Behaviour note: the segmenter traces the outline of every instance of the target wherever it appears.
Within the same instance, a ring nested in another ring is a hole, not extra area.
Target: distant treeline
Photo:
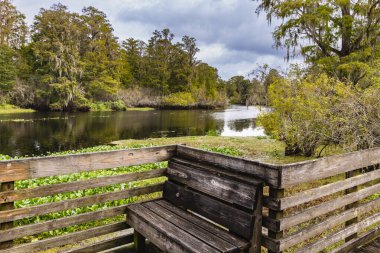
[[[25,16],[16,9],[9,0],[0,0],[0,104],[5,103],[42,110],[63,111],[87,111],[105,107],[115,110],[122,110],[129,106],[145,106],[167,108],[211,108],[224,106],[230,97],[232,102],[245,104],[248,99],[252,103],[266,103],[266,88],[256,93],[260,98],[255,100],[252,92],[259,89],[255,82],[248,81],[241,77],[235,77],[226,82],[219,78],[217,69],[197,60],[196,55],[199,51],[195,38],[184,36],[180,42],[174,42],[174,36],[169,29],[156,30],[147,42],[131,38],[120,43],[113,33],[113,29],[105,14],[93,7],[85,7],[81,13],[70,12],[67,7],[61,4],[55,4],[49,9],[41,9],[30,28],[26,25]]]

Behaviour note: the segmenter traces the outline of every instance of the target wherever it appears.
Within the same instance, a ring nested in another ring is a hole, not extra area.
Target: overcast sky
[[[198,45],[201,50],[198,55],[198,59],[218,68],[220,77],[227,79],[235,75],[246,75],[259,64],[266,63],[273,67],[285,68],[287,64],[284,61],[284,52],[273,48],[272,32],[273,28],[269,26],[265,18],[265,13],[258,16],[254,13],[258,2],[249,0],[83,0],[79,1],[67,0],[56,1],[52,0],[12,0],[17,8],[27,16],[27,20],[30,25],[35,15],[38,14],[40,8],[49,8],[52,4],[60,2],[68,6],[71,11],[80,12],[84,6],[93,6],[106,13],[114,28],[116,36],[123,40],[130,37],[147,41],[154,30],[161,30],[166,27],[171,29],[178,40],[185,34],[196,38]]]

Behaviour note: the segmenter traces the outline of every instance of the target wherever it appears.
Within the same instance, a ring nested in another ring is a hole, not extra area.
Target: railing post
[[[361,169],[357,169],[357,170],[350,171],[345,173],[345,178],[347,179],[358,175],[361,173]],[[347,227],[358,222],[358,218],[356,215],[356,217],[345,222],[345,227]],[[356,187],[349,188],[345,190],[345,195],[358,191],[358,186],[354,186]],[[345,210],[346,210],[358,207],[359,203],[360,202],[355,202],[346,206],[345,205]],[[355,233],[345,238],[345,242],[347,242],[353,239],[358,237],[358,233]]]
[[[14,183],[13,181],[11,182],[5,182],[1,183],[0,190],[0,192],[11,191],[15,190],[14,189]],[[2,211],[14,209],[14,203],[12,202],[7,202],[9,203],[0,204],[0,211]],[[5,230],[9,229],[13,227],[13,221],[11,222],[0,223],[0,230]],[[4,249],[12,247],[13,241],[7,241],[5,242],[1,242],[0,245],[0,249]]]
[[[283,198],[285,190],[283,189],[277,189],[270,187],[269,190],[269,197],[273,199],[276,199]],[[269,217],[274,220],[279,220],[283,218],[284,211],[273,210],[269,208]],[[273,231],[270,229],[268,229],[268,237],[273,239],[278,240],[282,238],[284,234],[283,231]],[[281,253],[280,251],[276,251],[268,250],[268,253]]]

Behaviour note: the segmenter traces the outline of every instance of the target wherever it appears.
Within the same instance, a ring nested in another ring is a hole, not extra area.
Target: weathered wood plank
[[[13,191],[14,189],[14,182],[2,182],[0,188],[0,192],[6,192]],[[0,204],[0,211],[14,210],[14,203],[12,202],[8,202],[10,203]],[[4,223],[0,222],[0,231],[3,230],[11,229],[13,226],[13,221],[9,221]],[[12,247],[13,241],[9,240],[11,241],[5,241],[1,243],[0,244],[0,249],[4,249]]]
[[[229,205],[216,200],[210,197],[191,190],[169,181],[167,181],[164,186],[164,198],[175,205],[185,209],[189,209],[217,223],[226,227],[231,231],[249,240],[251,236],[251,228],[253,220],[253,215],[240,210]]]
[[[180,216],[173,213],[162,207],[154,202],[147,202],[147,203],[140,204],[145,207],[155,214],[168,221],[174,225],[190,234],[194,237],[223,252],[228,252],[237,248],[223,239],[205,230],[200,227],[196,226]]]
[[[351,171],[380,163],[380,148],[375,148],[339,155],[331,156],[314,160],[290,164],[281,166],[282,174],[280,185],[285,188],[298,184],[320,179]]]
[[[34,158],[23,159],[10,161],[0,161],[0,182],[4,182],[20,180],[43,177],[59,175],[104,169],[125,166],[130,166],[165,161],[171,158],[174,154],[176,150],[176,145],[171,146],[153,147],[149,148],[133,149],[101,152],[52,157]]]
[[[329,201],[324,202],[315,206],[305,209],[300,212],[291,215],[284,218],[280,220],[280,230],[284,230],[296,225],[330,212],[343,207],[347,205],[363,199],[380,191],[380,183],[375,185],[368,187],[356,192],[351,193]],[[265,218],[263,223],[266,224]]]
[[[211,223],[207,222],[192,214],[181,209],[176,207],[170,203],[164,200],[156,200],[155,203],[161,206],[175,214],[179,215],[188,221],[196,226],[200,227],[221,238],[231,243],[238,248],[242,250],[246,249],[249,244],[248,242],[238,237],[233,235],[226,230],[222,229],[218,229],[213,225]]]
[[[278,227],[272,228],[274,227],[268,227],[268,237],[275,240],[281,240],[284,234],[283,229],[280,228],[282,227]],[[283,189],[278,189],[270,187],[269,190],[269,197],[274,198],[283,198],[284,196],[285,190]],[[269,210],[269,218],[275,220],[280,220],[283,218],[284,212],[282,211],[278,211],[270,209]],[[278,253],[282,251],[273,251],[269,248],[268,253]]]
[[[380,236],[380,226],[379,226],[374,229],[365,233],[359,237],[355,239],[348,242],[347,242],[336,249],[335,249],[330,253],[347,253],[352,252],[352,251],[360,246],[365,244],[375,238],[379,236]],[[358,252],[360,252],[360,250],[355,251]]]
[[[251,246],[248,252],[251,253],[261,253],[261,248],[262,228],[262,215],[263,195],[263,185],[257,189],[254,210],[254,217],[252,229],[252,234],[250,242],[251,242]]]
[[[380,213],[377,213],[361,221],[343,229],[334,234],[330,235],[328,235],[328,237],[318,241],[305,247],[298,251],[296,252],[299,253],[315,253],[319,252],[329,246],[342,240],[343,240],[349,236],[360,231],[369,226],[378,222],[380,222]]]
[[[130,204],[119,206],[97,211],[82,214],[78,215],[61,218],[44,222],[33,224],[17,227],[4,231],[0,231],[0,242],[7,241],[26,236],[54,230],[61,228],[93,221],[107,218],[112,217],[119,215],[125,214],[127,206],[131,205]]]
[[[287,197],[278,199],[273,199],[266,197],[264,201],[265,206],[277,210],[283,210],[302,204],[306,203],[310,201],[342,191],[377,179],[380,178],[380,169],[373,171],[340,181],[321,186],[321,187],[311,189],[303,191],[292,196]]]
[[[209,172],[215,174],[219,175],[220,177],[232,179],[241,182],[245,184],[257,186],[262,184],[264,180],[261,180],[253,176],[245,174],[238,172],[231,171],[231,169],[226,169],[220,166],[214,165],[210,165],[209,163],[201,162],[200,162],[196,160],[190,160],[181,158],[174,156],[175,157],[171,158],[169,162],[174,162],[190,168],[194,168],[195,169]]]
[[[224,178],[220,175],[214,173],[210,171],[204,171],[184,166],[175,162],[170,162],[167,171],[167,175],[170,180],[182,183],[192,188],[230,203],[242,206],[247,208],[253,210],[256,191],[256,187],[239,182],[235,180]]]
[[[281,244],[280,249],[285,250],[292,246],[307,240],[313,237],[323,233],[325,231],[335,227],[338,225],[343,223],[355,217],[360,216],[372,210],[376,210],[376,209],[380,208],[380,198],[378,198],[353,209],[347,210],[336,215],[332,216],[328,218],[323,221],[311,226],[305,228],[281,240]]]
[[[274,165],[251,160],[234,157],[215,153],[193,148],[185,147],[187,146],[177,145],[177,155],[180,157],[188,158],[216,165],[221,166],[228,171],[228,170],[232,171],[236,173],[243,173],[260,178],[269,185],[277,188],[281,187],[280,180],[281,166]]]
[[[130,230],[127,234],[123,234],[114,236],[114,237],[97,241],[89,245],[85,245],[79,248],[72,249],[60,252],[63,253],[87,253],[100,252],[107,249],[114,248],[119,246],[128,244],[133,242],[133,230]]]
[[[8,191],[0,192],[0,204],[5,203],[26,199],[38,197],[42,197],[49,196],[61,193],[94,188],[99,187],[107,186],[109,185],[147,179],[164,176],[166,169],[154,169],[154,170],[139,172],[118,175],[91,179],[59,184],[50,185],[33,188],[12,191]]]
[[[110,192],[79,198],[56,202],[22,208],[6,211],[0,211],[0,222],[6,222],[30,217],[71,209],[79,207],[89,206],[95,203],[103,203],[109,201],[113,201],[121,199],[129,198],[129,197],[141,195],[162,191],[163,187],[163,183],[162,183],[139,187],[118,191]]]
[[[155,245],[165,252],[187,252],[210,253],[221,252],[190,235],[183,230],[175,226],[171,223],[162,218],[157,215],[155,215],[146,208],[140,205],[131,205],[128,209],[128,221],[131,226],[145,237],[149,239]]]
[[[6,250],[0,251],[0,253],[26,253],[24,252],[32,253],[47,250],[51,248],[62,246],[68,244],[72,244],[76,242],[103,235],[127,229],[130,227],[126,222],[118,222],[118,223],[101,226],[92,228],[85,230],[46,239],[30,243],[23,244]]]

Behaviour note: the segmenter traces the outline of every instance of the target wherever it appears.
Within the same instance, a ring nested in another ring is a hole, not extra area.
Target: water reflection
[[[257,107],[248,107],[234,106],[222,111],[192,110],[188,111],[152,111],[102,112],[63,114],[57,113],[43,113],[0,115],[0,154],[17,155],[39,155],[51,152],[75,149],[108,143],[112,141],[123,139],[142,139],[156,137],[195,136],[204,135],[211,132],[217,132],[224,136],[258,136],[263,135],[263,131],[256,127],[255,120],[260,111]]]

